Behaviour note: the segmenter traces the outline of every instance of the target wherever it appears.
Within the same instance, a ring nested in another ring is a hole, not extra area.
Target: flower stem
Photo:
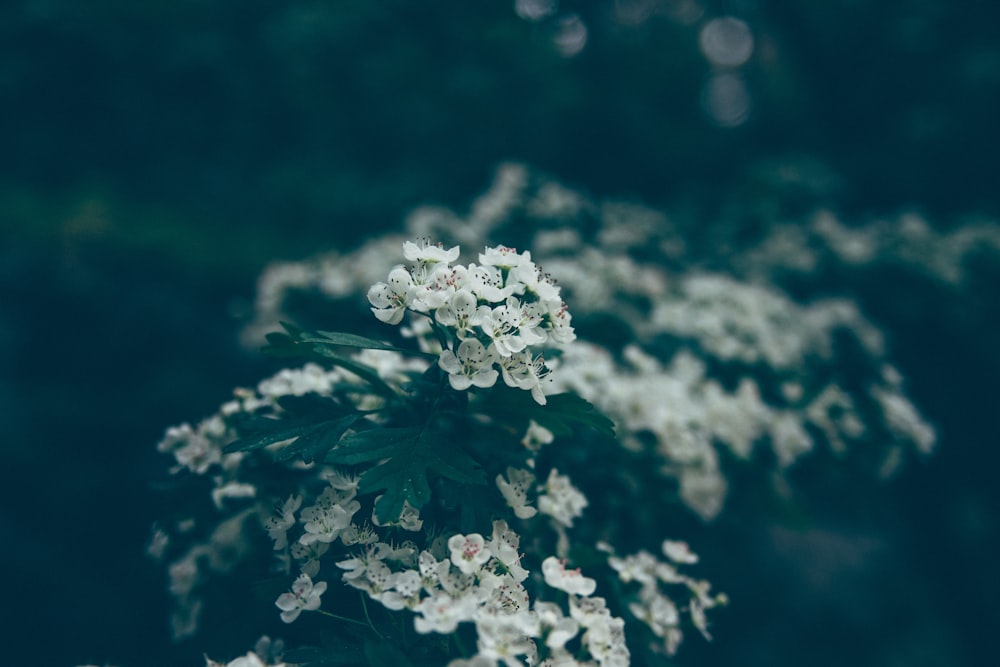
[[[361,596],[360,594],[364,614],[369,626],[372,630],[380,639],[384,641],[386,639],[378,631],[375,627],[370,617],[365,594],[361,592]]]

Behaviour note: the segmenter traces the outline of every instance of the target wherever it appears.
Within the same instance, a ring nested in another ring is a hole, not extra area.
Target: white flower
[[[557,470],[553,469],[550,473],[545,485],[543,494],[539,496],[538,503],[539,511],[554,518],[558,522],[567,527],[571,527],[574,519],[582,516],[583,510],[588,504],[586,497],[571,484],[567,476],[558,474]]]
[[[527,343],[519,336],[520,310],[517,300],[512,298],[504,305],[493,308],[482,307],[479,325],[483,331],[492,341],[491,347],[502,357],[508,357],[525,349]]]
[[[329,543],[336,539],[344,529],[350,525],[352,517],[360,508],[360,504],[356,499],[344,506],[339,504],[320,504],[304,509],[301,514],[304,525],[305,533],[298,539],[301,543],[307,545],[316,541]]]
[[[542,562],[542,569],[546,584],[550,586],[574,595],[589,596],[596,590],[596,581],[582,575],[579,569],[571,570],[565,570],[565,562],[551,555]]]
[[[493,525],[493,535],[487,546],[492,556],[504,566],[516,582],[523,582],[528,576],[529,572],[520,565],[521,555],[518,550],[519,544],[519,536],[508,525],[505,520],[494,520]]]
[[[394,574],[391,578],[391,587],[387,590],[372,594],[373,598],[380,602],[388,609],[396,611],[406,608],[412,609],[420,602],[419,595],[421,588],[421,576],[416,570],[405,570]]]
[[[490,559],[491,553],[485,546],[485,539],[478,532],[467,535],[457,534],[448,539],[448,545],[451,561],[463,574],[474,574],[479,572],[484,564]]]
[[[686,542],[665,540],[662,545],[662,551],[670,560],[676,563],[694,564],[698,562],[698,556],[692,552]]]
[[[521,519],[528,519],[536,515],[538,510],[528,504],[527,491],[535,481],[535,475],[528,470],[507,467],[507,480],[501,475],[496,476],[496,483],[498,488],[509,506],[513,509],[516,516]]]
[[[506,667],[513,667],[525,664],[515,656],[535,653],[535,647],[530,637],[538,633],[537,622],[533,622],[532,615],[525,613],[489,615],[482,614],[476,618],[476,628],[478,636],[477,645],[480,655],[490,658],[501,660]]]
[[[648,551],[642,550],[637,553],[621,557],[611,555],[608,560],[609,566],[617,572],[621,581],[627,583],[635,581],[645,586],[654,586],[657,579],[657,568],[660,564]]]
[[[498,358],[505,385],[531,391],[533,399],[540,405],[545,405],[547,401],[542,388],[542,382],[548,375],[550,371],[545,364],[544,359],[541,355],[533,358],[529,350],[523,350],[521,353]]]
[[[206,667],[266,667],[264,661],[255,653],[251,651],[245,655],[237,658],[227,663],[219,662],[210,659],[206,657]]]
[[[302,496],[290,496],[281,507],[276,510],[275,514],[267,518],[264,522],[265,527],[271,539],[274,540],[274,549],[279,550],[284,549],[287,544],[287,530],[293,526],[296,520],[294,515],[301,505],[302,501]]]
[[[410,532],[417,532],[421,530],[423,526],[423,521],[420,517],[419,510],[413,508],[408,501],[404,500],[403,507],[399,517],[396,521],[383,523],[378,518],[374,511],[372,513],[372,520],[375,525],[380,527],[389,526],[395,526]],[[382,496],[377,496],[375,502],[377,503]]]
[[[515,249],[501,245],[496,247],[486,247],[483,253],[479,253],[479,260],[482,265],[498,267],[502,269],[511,269],[515,267],[530,265],[533,268],[530,252],[526,251],[522,253],[518,253]]]
[[[474,326],[480,323],[482,313],[478,307],[478,301],[475,295],[468,289],[461,289],[456,291],[442,306],[435,311],[435,320],[439,323],[454,329],[459,339],[464,339],[470,336]],[[483,311],[489,311],[488,307],[483,307]]]
[[[547,274],[543,274],[539,268],[532,263],[528,262],[513,268],[509,279],[523,285],[527,292],[534,294],[543,302],[559,301],[559,289]]]
[[[231,498],[252,498],[256,496],[257,489],[252,484],[231,481],[216,487],[212,490],[211,495],[213,503],[217,509],[223,510],[223,500]],[[218,485],[221,481],[221,476],[214,479]]]
[[[278,608],[282,610],[280,616],[282,621],[289,623],[293,622],[303,610],[311,611],[319,609],[321,602],[321,595],[326,591],[327,583],[323,581],[313,583],[310,577],[306,574],[302,574],[296,579],[291,588],[291,592],[285,593],[279,596],[275,603]]]
[[[378,536],[370,525],[366,524],[363,527],[353,523],[341,532],[340,539],[345,546],[352,546],[356,544],[361,544],[366,545],[378,541]]]
[[[521,444],[531,451],[536,452],[540,450],[542,446],[552,443],[554,439],[554,434],[548,429],[533,420],[529,420],[529,424],[525,436],[521,439]]]
[[[424,599],[414,610],[419,615],[414,618],[414,627],[417,632],[423,634],[434,632],[445,634],[450,634],[454,632],[460,622],[472,620],[479,603],[475,598],[469,595],[454,597],[443,591],[438,591],[432,596]]]
[[[404,256],[407,260],[411,261],[431,263],[437,263],[441,262],[448,263],[455,261],[460,256],[460,250],[459,246],[454,246],[446,250],[441,243],[435,244],[431,244],[427,238],[418,239],[416,243],[409,241],[403,243]]]
[[[577,635],[580,625],[576,619],[565,616],[559,606],[550,602],[536,602],[535,611],[542,629],[548,629],[545,642],[546,646],[552,649],[562,649],[568,641]]]
[[[448,663],[447,667],[497,667],[497,663],[495,659],[490,658],[478,654],[468,659],[461,658],[453,660]]]
[[[291,557],[299,563],[300,572],[308,575],[313,578],[318,574],[320,567],[320,559],[329,549],[331,543],[316,541],[304,545],[301,541],[291,545],[290,552]]]
[[[378,282],[369,289],[367,296],[369,301],[372,305],[372,312],[380,321],[394,325],[399,324],[402,320],[405,310],[413,300],[414,288],[412,275],[403,267],[398,267],[389,272],[388,283]]]
[[[476,296],[490,303],[501,303],[514,292],[514,286],[505,286],[502,273],[499,268],[491,266],[477,266],[471,263],[467,270],[466,279],[470,288]]]
[[[493,387],[499,374],[492,367],[496,357],[492,350],[487,350],[478,340],[471,338],[465,340],[460,343],[456,354],[449,350],[443,350],[438,363],[441,368],[449,373],[449,381],[452,387],[457,390],[466,390],[472,385],[483,388]]]

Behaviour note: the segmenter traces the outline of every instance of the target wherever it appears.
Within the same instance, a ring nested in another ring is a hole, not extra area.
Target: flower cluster
[[[394,325],[400,324],[407,310],[430,317],[439,332],[444,332],[438,365],[449,374],[449,382],[455,390],[464,390],[472,386],[491,388],[500,375],[508,386],[530,391],[539,405],[546,402],[542,384],[549,372],[542,355],[533,353],[533,349],[550,342],[561,346],[575,339],[570,315],[555,283],[532,262],[530,253],[503,246],[487,247],[479,256],[479,264],[451,265],[461,254],[458,245],[449,249],[423,241],[404,243],[404,256],[412,266],[397,266],[390,271],[386,281],[373,284],[367,295],[374,314],[380,321]]]
[[[520,665],[522,655],[530,664],[628,666],[629,652],[625,642],[623,619],[612,617],[603,598],[592,597],[597,583],[576,569],[567,570],[564,561],[548,556],[541,565],[546,586],[568,595],[569,615],[556,603],[537,600],[533,602],[525,584],[531,573],[521,565],[520,536],[503,520],[495,520],[489,540],[479,533],[453,534],[443,546],[419,551],[408,545],[395,548],[383,542],[371,543],[361,555],[336,563],[345,571],[343,578],[346,584],[361,590],[390,610],[408,609],[414,612],[414,629],[421,634],[452,634],[463,623],[473,623],[477,633],[477,653],[470,661],[454,660],[449,665]],[[579,648],[567,646],[578,638]],[[576,658],[590,656],[586,663]]]
[[[639,583],[639,590],[628,606],[632,615],[646,625],[656,638],[651,648],[674,655],[683,637],[680,627],[682,611],[686,611],[692,623],[706,639],[710,639],[705,611],[718,605],[727,603],[725,594],[710,595],[710,584],[702,580],[697,580],[679,572],[678,565],[697,563],[698,556],[691,552],[686,543],[667,540],[661,544],[661,550],[670,562],[661,561],[646,550],[623,557],[617,556],[609,545],[600,543],[599,548],[608,553],[608,564],[617,574],[623,584]],[[662,590],[667,586],[687,588],[688,601],[685,608],[681,608]]]

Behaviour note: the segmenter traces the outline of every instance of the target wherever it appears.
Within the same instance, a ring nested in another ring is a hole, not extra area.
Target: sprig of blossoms
[[[519,252],[507,246],[487,247],[478,256],[479,264],[451,265],[460,255],[459,245],[448,249],[423,241],[403,243],[404,256],[411,264],[397,266],[390,271],[385,282],[377,282],[367,291],[372,312],[380,321],[394,325],[401,323],[407,311],[427,316],[435,324],[442,346],[438,366],[447,372],[451,386],[458,391],[471,387],[490,388],[501,376],[506,385],[528,391],[539,404],[546,404],[543,385],[550,372],[543,355],[535,349],[546,344],[564,345],[576,339],[570,314],[560,295],[560,289],[531,259],[530,252]],[[424,337],[429,339],[430,331],[415,328]],[[430,340],[424,340],[425,349],[435,349]]]

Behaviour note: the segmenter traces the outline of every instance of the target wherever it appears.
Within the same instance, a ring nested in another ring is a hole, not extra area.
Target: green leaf
[[[284,412],[271,416],[252,415],[237,421],[234,426],[244,436],[222,448],[224,452],[253,451],[282,441],[291,441],[275,453],[275,459],[282,461],[298,457],[309,463],[320,458],[336,445],[343,435],[361,416],[350,408],[346,408],[333,400],[312,394],[301,397],[287,396],[278,400]]]
[[[299,340],[304,343],[310,343],[367,349],[394,351],[402,353],[429,356],[436,356],[416,350],[401,348],[372,339],[350,333],[322,331],[301,333]]]
[[[360,415],[349,415],[338,420],[322,422],[309,431],[300,436],[293,442],[280,449],[275,455],[276,460],[283,461],[298,457],[309,463],[321,458],[336,445],[346,431],[359,419]]]
[[[530,392],[498,384],[484,401],[483,412],[507,423],[513,423],[525,428],[531,419],[548,429],[556,436],[569,436],[573,434],[574,426],[583,426],[609,438],[615,438],[614,423],[590,403],[576,394],[565,393],[548,396],[546,405],[540,405],[531,397]]]
[[[373,389],[387,397],[398,397],[399,393],[382,380],[374,369],[362,363],[344,356],[338,352],[338,346],[361,348],[386,349],[405,351],[373,340],[350,334],[342,334],[331,332],[306,332],[291,324],[283,322],[281,324],[287,333],[273,332],[266,335],[268,345],[262,348],[262,352],[267,355],[282,358],[296,358],[323,361],[342,368],[354,374],[371,385]]]
[[[324,458],[327,463],[344,464],[377,463],[363,473],[359,481],[359,490],[363,493],[385,492],[375,505],[375,511],[381,522],[393,522],[398,520],[406,501],[417,510],[430,499],[429,474],[434,474],[467,484],[485,484],[485,475],[477,462],[444,432],[429,426],[421,427],[376,428],[356,432],[345,438]]]
[[[375,428],[354,433],[343,439],[338,448],[327,456],[327,462],[345,464],[355,464],[378,460],[389,457],[408,441],[419,437],[422,430],[418,427],[404,427],[402,428]]]

